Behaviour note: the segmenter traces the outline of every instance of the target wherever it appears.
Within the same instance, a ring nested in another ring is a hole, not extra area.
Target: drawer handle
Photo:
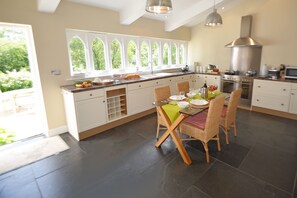
[[[158,82],[155,83],[158,84]]]
[[[103,103],[105,103],[105,100],[103,100]]]
[[[258,88],[261,88],[261,86],[258,86]]]
[[[260,100],[259,99],[255,100],[259,102]]]
[[[92,96],[92,94],[89,95]]]
[[[284,106],[283,102],[281,105],[282,106]]]
[[[141,85],[138,86],[141,87]]]
[[[286,89],[283,89],[283,91],[286,91]]]
[[[291,93],[291,95],[296,95],[293,93]]]

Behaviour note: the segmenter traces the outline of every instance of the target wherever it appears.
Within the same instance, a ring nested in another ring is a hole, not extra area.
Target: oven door
[[[232,94],[230,93],[240,87],[240,82],[229,80],[222,80],[222,85],[223,93],[225,93]]]

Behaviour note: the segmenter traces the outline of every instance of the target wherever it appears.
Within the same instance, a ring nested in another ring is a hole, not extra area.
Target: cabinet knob
[[[259,102],[259,99],[255,100]]]
[[[291,93],[291,95],[296,95],[293,93]]]
[[[138,86],[141,87],[141,85]]]
[[[105,100],[103,100],[103,103],[105,103]]]
[[[92,96],[92,94],[89,95]]]
[[[283,91],[286,91],[286,89],[283,89]]]
[[[284,106],[283,102],[281,105],[282,106]]]
[[[204,77],[207,78],[207,76]]]
[[[258,88],[261,88],[261,86],[258,86]]]
[[[158,84],[158,82],[155,83]]]

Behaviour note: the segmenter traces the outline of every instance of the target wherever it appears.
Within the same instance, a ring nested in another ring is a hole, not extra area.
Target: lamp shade
[[[172,4],[171,0],[147,0],[146,6],[145,10],[148,12],[158,14],[166,14],[172,11]]]
[[[207,16],[205,23],[206,26],[215,26],[222,25],[223,23],[221,15],[220,16],[217,12],[217,9],[213,9],[215,10]]]

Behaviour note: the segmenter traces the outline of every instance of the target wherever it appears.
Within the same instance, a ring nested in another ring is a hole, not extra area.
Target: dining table
[[[192,162],[182,143],[182,139],[178,136],[177,129],[182,121],[189,116],[193,116],[204,111],[204,110],[208,108],[208,105],[203,105],[199,106],[195,105],[191,105],[185,108],[182,108],[177,105],[178,101],[167,99],[169,100],[163,101],[155,101],[156,108],[158,112],[162,118],[165,124],[167,129],[165,133],[161,136],[155,144],[155,147],[159,148],[166,139],[170,136],[175,144],[184,162],[189,166]],[[198,93],[191,97],[184,98],[184,100],[189,102],[189,105],[191,102],[191,100],[200,99],[204,99]],[[209,92],[208,97],[204,100],[210,100],[214,98],[222,92],[216,91],[214,92]]]

